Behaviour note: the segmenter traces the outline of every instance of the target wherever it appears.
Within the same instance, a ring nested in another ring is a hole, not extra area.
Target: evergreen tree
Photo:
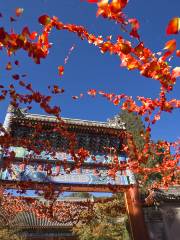
[[[126,131],[132,134],[134,143],[138,149],[138,150],[142,150],[145,142],[141,134],[145,132],[145,127],[140,116],[134,113],[129,112],[126,110],[122,110],[119,115],[119,116],[123,122],[124,122],[126,127]],[[155,165],[162,162],[163,155],[157,156],[156,155],[153,149],[149,149],[150,154],[151,152],[151,158],[150,156],[147,162],[148,163],[141,163],[143,167],[147,167],[152,168],[150,167],[155,167]],[[161,178],[162,178],[160,173],[151,173],[148,178],[140,187],[141,192],[146,192],[148,188],[149,185],[156,181],[156,182],[161,180]],[[140,174],[136,174],[136,179],[141,181],[142,180],[144,176]],[[158,149],[159,152],[163,152],[163,149]]]
[[[144,144],[144,140],[141,135],[144,133],[145,129],[144,125],[140,116],[132,112],[128,112],[127,110],[122,110],[119,114],[120,119],[125,123],[126,131],[132,134],[133,138],[134,141],[138,149],[142,149]]]

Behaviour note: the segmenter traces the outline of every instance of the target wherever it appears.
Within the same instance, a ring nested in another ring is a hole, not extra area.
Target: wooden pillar
[[[131,232],[132,234],[132,240],[149,240],[149,238],[146,225],[145,222],[143,213],[142,206],[139,195],[138,186],[134,186],[125,191],[125,202],[129,220]]]

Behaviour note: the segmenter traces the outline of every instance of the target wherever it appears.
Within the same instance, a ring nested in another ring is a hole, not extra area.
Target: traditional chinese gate
[[[138,192],[134,177],[130,170],[122,167],[126,164],[127,160],[125,155],[122,151],[122,146],[124,139],[124,135],[125,127],[121,120],[117,117],[107,122],[99,122],[74,119],[62,119],[66,124],[68,131],[76,134],[77,140],[77,149],[82,148],[87,149],[90,153],[83,164],[78,167],[74,168],[74,159],[72,159],[72,155],[68,153],[68,143],[65,137],[57,135],[53,130],[57,124],[57,119],[54,117],[24,113],[22,110],[9,107],[5,120],[4,126],[9,132],[13,138],[18,140],[23,138],[30,139],[33,135],[33,127],[38,124],[42,126],[41,137],[45,139],[48,138],[56,152],[53,156],[45,151],[38,154],[32,154],[32,152],[15,144],[9,150],[16,155],[10,167],[5,167],[8,157],[6,154],[2,155],[1,162],[0,180],[2,185],[7,189],[15,189],[19,188],[27,190],[48,190],[72,192],[124,192],[126,207],[129,218],[132,235],[133,240],[149,240],[147,233]],[[116,149],[117,159],[121,167],[116,173],[116,177],[112,177],[109,173],[111,166],[113,154],[113,149]]]

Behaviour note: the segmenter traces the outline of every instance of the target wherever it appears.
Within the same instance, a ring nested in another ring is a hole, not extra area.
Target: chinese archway
[[[82,165],[81,162],[82,155],[78,151],[73,155],[71,151],[71,141],[65,135],[57,133],[56,129],[58,124],[57,118],[51,116],[27,113],[21,109],[16,109],[10,105],[5,118],[4,127],[14,140],[12,145],[9,149],[13,154],[13,161],[9,162],[9,158],[8,153],[3,152],[1,158],[0,183],[4,188],[9,189],[56,191],[77,192],[124,192],[126,207],[129,218],[133,240],[145,239],[149,239],[147,233],[137,187],[134,176],[130,170],[124,167],[128,160],[125,154],[122,150],[122,146],[125,141],[124,137],[125,129],[125,125],[118,116],[106,122],[101,122],[85,120],[63,118],[64,129],[68,132],[75,135],[76,141],[73,146],[78,149],[86,149],[89,155],[85,156]],[[111,174],[111,170],[115,156],[120,166],[115,176]],[[26,148],[24,143],[30,140],[32,143],[35,138],[37,140],[34,142],[35,150]],[[37,149],[42,149],[42,142],[46,142],[47,146],[53,148],[53,154],[45,149],[38,152]]]

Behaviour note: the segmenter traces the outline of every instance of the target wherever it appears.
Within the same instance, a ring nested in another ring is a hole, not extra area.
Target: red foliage
[[[179,17],[175,17],[170,20],[166,29],[166,33],[167,35],[174,34],[178,34],[178,33],[180,30],[180,19]]]
[[[87,94],[93,97],[99,94],[115,105],[130,112],[134,112],[144,117],[147,124],[146,131],[143,136],[145,143],[143,150],[139,151],[132,138],[129,134],[126,134],[128,144],[123,147],[129,158],[129,161],[126,166],[136,173],[144,173],[144,181],[149,174],[155,172],[163,175],[161,184],[165,186],[177,183],[176,176],[179,171],[178,163],[180,158],[179,151],[171,155],[170,148],[179,146],[179,142],[171,143],[164,141],[157,143],[153,143],[150,138],[151,126],[159,120],[163,111],[171,113],[175,109],[180,108],[180,100],[176,99],[167,100],[167,93],[171,91],[176,83],[176,78],[180,76],[180,68],[176,67],[172,70],[165,60],[176,51],[176,56],[180,56],[180,50],[176,50],[176,41],[173,39],[165,43],[165,52],[160,58],[148,48],[140,41],[140,37],[138,31],[139,27],[139,23],[137,19],[133,18],[128,19],[122,11],[127,6],[128,0],[102,0],[98,1],[94,0],[86,0],[90,3],[97,3],[97,15],[107,19],[112,20],[119,24],[121,28],[131,36],[139,40],[138,44],[134,44],[119,35],[114,43],[109,35],[106,41],[100,36],[96,36],[88,32],[86,28],[73,24],[65,24],[59,21],[57,17],[51,17],[44,15],[39,17],[39,23],[43,26],[41,35],[34,31],[31,33],[28,26],[23,28],[20,34],[13,32],[8,33],[2,26],[0,29],[0,49],[6,49],[8,56],[10,56],[20,49],[26,51],[29,57],[33,59],[36,64],[40,64],[40,60],[47,57],[51,46],[49,42],[49,35],[53,28],[57,30],[65,30],[71,33],[75,33],[80,39],[85,40],[99,49],[101,53],[110,53],[118,56],[121,62],[121,66],[131,70],[137,70],[141,75],[160,82],[160,89],[159,96],[154,99],[141,96],[137,96],[137,102],[130,96],[123,94],[106,93],[103,91],[98,91],[94,89],[90,89]],[[3,101],[8,96],[10,97],[12,106],[18,107],[20,103],[28,104],[29,109],[32,102],[38,103],[43,110],[47,113],[57,117],[57,126],[55,131],[69,139],[71,143],[71,154],[75,162],[76,167],[80,166],[89,153],[86,149],[74,149],[75,143],[75,136],[67,131],[65,125],[60,118],[60,107],[56,106],[50,106],[51,96],[46,96],[39,91],[33,90],[32,84],[21,80],[19,74],[13,74],[12,77],[21,87],[28,91],[28,94],[21,94],[16,91],[14,85],[10,84],[6,89],[2,84],[0,87],[1,90],[0,101]],[[141,163],[147,163],[149,158],[154,158],[149,150],[153,148],[153,153],[158,154],[160,148],[164,148],[162,163],[152,168],[142,167]],[[180,29],[180,18],[176,17],[170,20],[166,30],[166,34],[177,34]],[[3,135],[0,136],[0,145],[6,149],[16,141],[2,128]],[[36,152],[41,152],[42,149],[38,149],[34,146],[34,142],[29,139],[21,139],[20,145],[29,149],[33,149]],[[52,94],[60,94],[65,91],[56,84],[52,87],[48,87]],[[114,177],[117,171],[120,167],[115,160],[108,174]],[[53,150],[48,141],[44,141],[42,146],[54,154]],[[66,64],[72,51],[74,50],[75,44],[70,49],[63,63]],[[15,157],[14,152],[9,152],[9,163],[7,160],[7,167]],[[59,65],[58,71],[60,78],[64,73],[64,67]],[[16,8],[16,16],[20,16],[23,12],[23,8]],[[12,70],[12,62],[7,62],[6,70]],[[34,134],[39,134],[42,130],[38,125]],[[80,96],[72,96],[73,99],[80,99],[83,95],[81,92]],[[16,60],[14,64],[18,66],[20,61]],[[132,29],[128,32],[128,23]],[[51,172],[51,165],[48,169],[49,175]],[[9,21],[16,21],[12,16]],[[24,73],[21,77],[26,77]],[[52,188],[49,193],[53,192]]]

